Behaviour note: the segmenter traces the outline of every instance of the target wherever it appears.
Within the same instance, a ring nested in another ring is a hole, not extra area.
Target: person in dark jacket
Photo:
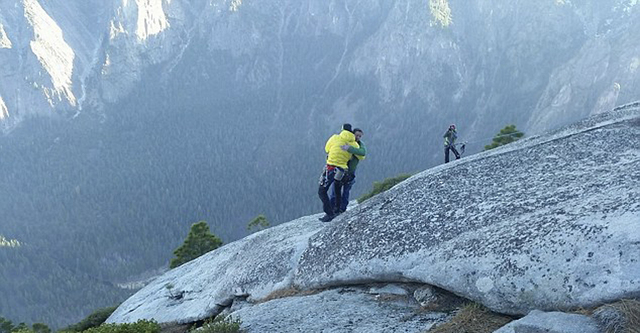
[[[457,135],[456,128],[454,124],[451,124],[446,132],[443,137],[444,137],[444,147],[445,159],[445,163],[449,163],[449,151],[452,151],[456,157],[456,160],[460,158],[460,153],[456,150],[455,145],[455,140],[457,139]]]
[[[365,158],[366,152],[366,148],[364,143],[361,139],[363,135],[363,131],[356,127],[353,131],[356,141],[359,146],[359,148],[349,145],[342,145],[342,149],[349,152],[352,156],[347,164],[348,167],[342,181],[341,180],[342,186],[341,200],[340,205],[336,204],[336,197],[334,191],[330,191],[331,206],[337,206],[339,210],[338,214],[345,212],[349,202],[349,198],[350,190],[355,183],[356,174],[355,173],[359,161]]]

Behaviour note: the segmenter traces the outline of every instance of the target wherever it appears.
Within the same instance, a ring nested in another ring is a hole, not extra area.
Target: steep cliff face
[[[32,115],[50,116],[55,113],[72,115],[82,108],[85,90],[85,79],[92,74],[95,56],[99,51],[101,37],[106,16],[105,10],[108,4],[104,2],[91,3],[87,2],[17,0],[3,2],[0,6],[0,67],[3,77],[0,81],[0,94],[4,101],[4,117],[2,121],[2,129],[12,129],[24,119]]]
[[[607,6],[600,7],[588,2],[579,2],[569,5],[575,13],[583,28],[582,34],[586,39],[574,53],[562,64],[554,69],[548,79],[548,83],[538,101],[526,126],[534,132],[550,128],[559,123],[566,123],[591,115],[607,111],[616,105],[637,99],[640,58],[640,40],[635,32],[640,30],[640,22],[637,18],[637,2],[609,2]]]
[[[81,110],[85,104],[101,109],[104,104],[116,102],[139,84],[151,85],[163,90],[168,81],[184,80],[183,73],[173,71],[178,64],[193,59],[184,58],[185,50],[194,49],[214,68],[224,64],[215,63],[216,55],[227,54],[226,65],[232,68],[234,76],[211,78],[260,94],[271,93],[267,86],[275,87],[275,109],[284,113],[320,113],[323,119],[333,114],[366,122],[356,114],[366,108],[368,116],[377,119],[390,113],[398,117],[386,130],[393,131],[405,124],[406,119],[437,119],[443,122],[456,120],[481,137],[490,133],[485,128],[498,120],[519,123],[524,130],[541,131],[637,98],[637,47],[638,10],[635,1],[611,0],[596,5],[592,1],[519,3],[498,4],[488,1],[448,1],[452,22],[446,26],[435,23],[428,1],[382,0],[368,3],[341,1],[274,1],[270,3],[233,1],[140,1],[78,2],[25,0],[4,2],[0,14],[0,44],[4,77],[0,90],[5,106],[3,125],[8,128],[26,114],[56,110]],[[144,71],[159,63],[165,80],[149,82]],[[301,84],[308,86],[301,91],[314,97],[300,100],[286,93]],[[289,111],[285,105],[296,103],[301,107]],[[369,82],[363,88],[358,82]]]
[[[506,122],[518,123],[525,132],[540,132],[636,99],[638,58],[638,10],[636,1],[611,0],[595,5],[594,1],[517,3],[498,4],[488,1],[447,1],[451,15],[446,26],[437,23],[428,1],[382,0],[367,3],[343,1],[274,1],[270,3],[233,1],[140,1],[118,0],[97,3],[52,1],[43,5],[36,0],[3,2],[0,14],[0,48],[5,79],[0,82],[4,128],[10,128],[27,114],[69,109],[73,114],[88,105],[95,112],[111,113],[106,105],[116,103],[141,84],[157,90],[170,89],[171,83],[192,80],[204,86],[224,86],[231,91],[241,90],[252,99],[267,98],[273,102],[263,111],[274,119],[297,117],[313,129],[335,117],[359,122],[380,132],[396,134],[405,130],[440,131],[443,124],[454,121],[465,126],[470,139],[488,137]],[[198,64],[221,72],[215,77],[192,78],[176,68]],[[148,70],[162,72],[162,80],[149,75]]]

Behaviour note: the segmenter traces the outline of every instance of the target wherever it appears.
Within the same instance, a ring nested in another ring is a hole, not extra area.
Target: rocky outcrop
[[[493,333],[539,333],[543,332],[548,333],[599,333],[601,332],[597,325],[596,321],[586,316],[577,314],[568,314],[560,312],[545,312],[533,310],[528,315],[521,319],[508,324]]]
[[[450,320],[451,314],[437,312],[419,311],[419,304],[405,292],[403,295],[389,294],[382,291],[369,290],[356,287],[345,287],[324,291],[311,295],[282,298],[251,306],[246,306],[230,313],[232,317],[240,319],[244,329],[250,332],[287,332],[291,331],[310,332],[423,332],[431,327]]]
[[[238,296],[248,296],[252,301],[264,298],[276,290],[287,289],[292,286],[292,272],[296,270],[301,252],[305,250],[310,236],[322,229],[323,225],[317,221],[317,216],[302,217],[292,222],[268,229],[222,247],[220,251],[214,251],[168,272],[155,280],[127,301],[128,305],[122,308],[122,312],[112,317],[114,321],[135,321],[149,314],[144,314],[147,310],[156,311],[159,321],[193,322],[218,313]],[[237,265],[245,261],[248,265]]]
[[[3,26],[4,25],[0,24],[0,48],[11,48],[12,46],[12,44],[10,40],[7,36]]]
[[[438,286],[482,303],[495,311],[522,315],[533,309],[564,309],[582,306],[586,307],[627,296],[636,296],[640,265],[634,254],[640,235],[635,229],[639,220],[638,161],[637,119],[609,124],[603,116],[604,125],[594,120],[570,127],[562,131],[516,143],[499,153],[481,153],[453,167],[448,165],[437,167],[413,177],[394,190],[380,196],[342,219],[342,223],[331,225],[310,239],[310,246],[303,254],[293,282],[306,287],[380,278],[420,281]]]
[[[0,97],[0,119],[2,119],[9,116],[8,111],[4,102],[1,96]]]
[[[87,78],[93,76],[95,61],[99,54],[104,26],[105,18],[100,16],[108,12],[109,3],[102,1],[91,2],[85,1],[63,1],[13,0],[0,3],[0,71],[2,75],[0,82],[0,93],[3,97],[6,107],[5,117],[0,122],[0,128],[10,130],[29,116],[46,116],[59,115],[72,116],[82,109],[87,89]]]
[[[522,140],[512,144],[422,172],[391,189],[352,209],[329,224],[319,223],[316,216],[305,217],[258,233],[220,248],[163,275],[122,304],[109,318],[108,322],[127,322],[152,318],[161,322],[189,322],[215,315],[231,304],[236,297],[246,297],[248,302],[256,302],[275,292],[292,288],[302,291],[378,282],[409,282],[433,285],[478,302],[497,312],[522,316],[533,310],[567,310],[579,307],[592,307],[620,299],[640,296],[640,264],[636,255],[640,237],[640,159],[640,105],[630,105],[545,135]],[[336,291],[296,300],[305,311],[311,311],[336,295]],[[247,322],[255,323],[250,307],[238,311]],[[416,295],[429,293],[412,291]]]
[[[75,56],[74,52],[69,45],[65,42],[62,31],[56,23],[46,12],[37,0],[24,0],[24,6],[25,16],[30,25],[33,29],[34,36],[32,41],[30,42],[31,50],[35,55],[41,65],[49,75],[53,85],[52,89],[45,88],[44,92],[50,105],[53,106],[53,99],[61,100],[64,99],[74,107],[76,103],[76,98],[71,89],[72,82],[73,64]]]
[[[530,131],[537,132],[552,128],[559,122],[567,123],[578,118],[608,111],[623,100],[623,103],[636,98],[636,94],[626,88],[633,86],[638,73],[638,64],[640,59],[637,55],[640,51],[640,44],[623,42],[626,32],[621,32],[616,41],[611,41],[601,37],[584,45],[582,51],[572,59],[552,73],[549,84],[543,92],[537,107],[527,125]],[[595,86],[599,86],[599,91],[596,95],[582,93],[591,89]],[[640,29],[640,22],[636,21],[630,31]],[[621,73],[615,68],[625,68]],[[613,58],[610,54],[617,54]]]

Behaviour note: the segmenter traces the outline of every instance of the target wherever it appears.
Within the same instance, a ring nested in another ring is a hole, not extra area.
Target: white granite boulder
[[[496,333],[601,333],[595,320],[583,315],[558,312],[545,312],[534,310],[521,319],[514,321],[493,332]]]
[[[226,245],[172,270],[159,277],[125,301],[109,318],[108,322],[134,322],[141,319],[154,319],[159,322],[168,322],[189,323],[216,315],[231,304],[237,296],[251,300],[263,298],[275,290],[291,288],[292,273],[296,268],[301,252],[305,250],[308,238],[324,226],[317,219],[319,215],[306,217],[253,234],[243,239]]]
[[[308,250],[304,251],[295,275],[294,283],[305,288],[368,281],[418,281],[436,286],[481,303],[497,312],[523,315],[534,309],[552,310],[594,306],[622,298],[640,297],[640,139],[640,113],[636,107],[601,116],[544,136],[519,141],[496,151],[486,152],[423,172],[347,213],[343,218],[310,238]]]
[[[530,138],[427,170],[354,208],[328,224],[317,222],[317,215],[306,217],[268,229],[222,247],[163,275],[131,297],[113,313],[107,322],[127,322],[152,318],[160,322],[190,322],[215,315],[240,295],[251,301],[262,299],[274,291],[286,289],[305,290],[371,283],[419,283],[433,285],[478,302],[497,312],[524,315],[533,310],[558,310],[595,306],[620,299],[640,297],[640,107],[633,105],[588,120],[543,136]],[[304,302],[305,306],[313,307],[313,302]],[[252,312],[248,307],[237,311]],[[172,298],[169,292],[181,294]]]
[[[447,321],[452,315],[443,313],[433,313],[417,311],[419,306],[411,297],[401,297],[390,300],[381,299],[362,288],[352,287],[345,287],[325,291],[312,295],[290,297],[278,299],[241,309],[232,313],[232,317],[241,320],[243,329],[250,333],[275,332],[348,332],[352,333],[395,332],[410,332],[421,333],[433,326]]]

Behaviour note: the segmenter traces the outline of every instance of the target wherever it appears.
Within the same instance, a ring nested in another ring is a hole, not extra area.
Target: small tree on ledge
[[[260,214],[251,221],[249,222],[247,226],[247,230],[251,232],[256,231],[264,230],[270,226],[269,222],[263,214]]]
[[[171,259],[170,264],[170,268],[175,268],[221,246],[222,242],[219,238],[210,232],[209,227],[205,221],[200,221],[193,224],[187,237],[184,243],[174,251],[175,258]]]
[[[485,145],[484,150],[488,150],[510,143],[519,140],[524,134],[516,129],[516,125],[508,125],[500,131],[493,139],[493,142],[489,145]]]

